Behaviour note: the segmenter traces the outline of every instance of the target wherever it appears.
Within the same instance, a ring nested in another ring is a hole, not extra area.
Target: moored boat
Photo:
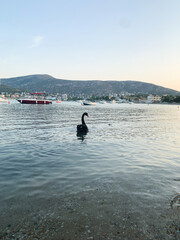
[[[0,102],[7,102],[7,100],[3,98],[0,97]]]
[[[107,102],[105,101],[99,101],[99,104],[105,104]]]
[[[117,102],[114,100],[113,100],[109,103],[114,104]]]
[[[36,97],[34,98],[18,99],[16,100],[22,104],[52,104],[52,101],[44,99],[44,93],[32,93],[30,94]]]
[[[82,105],[89,106],[95,106],[97,104],[95,102],[87,101],[83,101]]]
[[[18,99],[16,100],[22,104],[52,104],[52,101],[47,100],[43,100],[31,99]]]

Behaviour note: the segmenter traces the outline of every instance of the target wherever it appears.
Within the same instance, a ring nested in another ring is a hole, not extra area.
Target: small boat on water
[[[52,101],[44,99],[44,93],[32,93],[30,94],[34,97],[30,98],[30,97],[28,98],[22,99],[18,99],[16,100],[22,104],[52,104]]]
[[[97,104],[95,102],[87,101],[83,101],[82,105],[89,106],[95,106]]]
[[[0,97],[0,102],[7,102],[7,100],[3,98]]]
[[[105,104],[107,102],[105,101],[99,101],[99,104]]]
[[[114,104],[117,102],[114,100],[113,100],[109,103]]]

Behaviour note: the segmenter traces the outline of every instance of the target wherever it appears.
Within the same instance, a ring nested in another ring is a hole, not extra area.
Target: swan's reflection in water
[[[86,139],[87,131],[85,132],[77,132],[77,136],[76,134],[78,140],[81,140],[82,142]]]

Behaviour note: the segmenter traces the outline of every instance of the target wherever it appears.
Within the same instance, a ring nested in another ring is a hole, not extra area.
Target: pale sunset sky
[[[151,83],[170,88],[180,91],[180,0],[32,0],[28,1],[24,0],[0,0],[0,78],[5,78],[35,74],[48,74],[57,78],[73,80],[136,80]]]

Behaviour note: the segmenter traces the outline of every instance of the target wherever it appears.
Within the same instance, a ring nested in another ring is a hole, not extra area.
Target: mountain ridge
[[[1,84],[0,85],[0,94],[2,92],[13,93],[11,94],[22,92],[22,90],[18,88],[15,88]]]
[[[92,94],[97,95],[105,95],[111,93],[115,93],[119,94],[125,92],[136,94],[149,94],[166,95],[164,94],[171,95],[176,95],[180,94],[180,92],[172,89],[167,88],[150,83],[142,82],[143,81],[125,80],[121,81],[115,80],[75,80],[59,79],[55,78],[50,75],[46,74],[34,74],[30,75],[22,76],[10,78],[5,78],[1,79],[2,84],[11,87],[21,89],[25,91],[33,92],[40,91],[45,91],[50,94],[60,93],[61,94],[77,95],[81,94],[92,95]]]

